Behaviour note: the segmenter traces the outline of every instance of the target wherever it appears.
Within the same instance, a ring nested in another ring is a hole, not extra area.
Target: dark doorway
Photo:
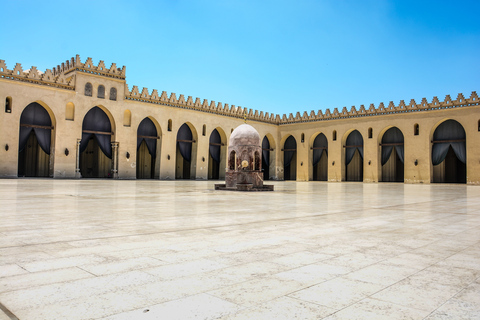
[[[18,177],[46,177],[50,176],[50,158],[52,123],[50,116],[45,108],[35,102],[28,105],[23,111],[20,118],[19,148],[18,163]]]
[[[363,181],[363,138],[358,130],[353,130],[347,138],[345,148],[346,148],[345,153],[346,177],[346,181]]]
[[[262,144],[262,163],[263,179],[265,180],[269,180],[270,178],[270,153],[271,149],[269,141],[266,135],[263,139]]]
[[[404,137],[402,132],[398,128],[394,127],[386,131],[382,138],[381,147],[382,180],[382,182],[404,182]]]
[[[432,154],[433,174],[432,182],[445,183],[466,183],[466,162],[467,158],[466,149],[466,135],[463,126],[458,122],[454,120],[447,120],[438,126],[434,133],[433,138]]]
[[[94,107],[88,111],[83,121],[82,130],[82,137],[80,145],[80,170],[82,177],[89,178],[108,178],[112,177],[112,151],[111,138],[113,134],[110,120],[104,111],[98,107]]]
[[[214,129],[210,135],[209,144],[209,148],[208,179],[212,179],[216,180],[219,179],[220,175],[221,145],[222,147],[221,139],[220,135],[217,129]]]
[[[293,136],[289,136],[285,142],[284,147],[284,180],[296,180],[296,150],[297,146],[295,138]]]
[[[328,142],[326,136],[322,133],[315,138],[313,145],[312,159],[313,171],[313,181],[328,181]]]
[[[157,143],[159,138],[157,134],[157,130],[155,125],[151,119],[146,118],[141,121],[137,130],[137,149],[136,172],[137,179],[153,179],[155,176],[155,166],[157,154]]]
[[[192,157],[192,145],[194,141],[191,129],[187,124],[183,124],[180,128],[177,134],[176,170],[176,179],[192,179],[191,173]]]

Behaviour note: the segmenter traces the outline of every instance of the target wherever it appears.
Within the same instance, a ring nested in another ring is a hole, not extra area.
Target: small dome
[[[234,129],[231,135],[229,142],[230,146],[236,146],[249,145],[260,146],[260,138],[259,134],[256,129],[251,126],[247,124],[243,124]]]

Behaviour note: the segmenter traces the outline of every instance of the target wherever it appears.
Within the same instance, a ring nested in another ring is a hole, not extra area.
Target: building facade
[[[265,178],[269,180],[394,182],[417,183],[446,182],[480,184],[480,107],[477,94],[473,92],[467,96],[460,94],[454,99],[447,95],[442,102],[436,96],[430,101],[394,103],[356,107],[315,112],[280,115],[179,95],[128,87],[126,83],[126,68],[106,67],[103,60],[96,66],[89,57],[84,63],[78,56],[42,73],[33,67],[25,71],[19,63],[9,70],[4,60],[0,60],[0,178],[25,177],[147,179],[224,179],[227,166],[227,151],[230,133],[246,119],[262,136],[262,166]]]

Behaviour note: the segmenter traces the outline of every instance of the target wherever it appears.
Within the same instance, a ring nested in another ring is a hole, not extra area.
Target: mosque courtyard
[[[480,186],[438,184],[426,185],[379,183],[267,182],[275,185],[275,191],[243,193],[213,190],[215,181],[91,180],[14,179],[0,181],[0,319],[112,319],[437,319],[480,319]]]

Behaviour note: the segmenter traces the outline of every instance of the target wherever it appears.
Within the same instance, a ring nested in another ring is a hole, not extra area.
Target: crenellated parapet
[[[162,91],[160,95],[156,89],[150,92],[147,88],[138,89],[138,86],[133,86],[131,90],[129,90],[126,84],[126,95],[125,99],[128,100],[156,104],[166,106],[193,110],[222,115],[242,119],[246,116],[247,120],[252,120],[277,124],[281,121],[278,115],[270,114],[267,112],[260,111],[241,107],[211,100],[196,98],[189,96],[186,98],[182,93],[177,97],[176,93],[171,93],[168,95],[166,91]]]
[[[176,107],[218,114],[242,119],[246,116],[248,120],[260,121],[278,125],[351,118],[421,111],[426,111],[480,105],[477,93],[473,91],[467,100],[461,92],[454,101],[448,94],[442,103],[437,97],[433,97],[430,103],[425,97],[417,104],[414,99],[411,99],[408,105],[402,99],[396,106],[392,100],[386,105],[382,102],[376,107],[371,103],[367,109],[363,104],[358,109],[353,105],[349,110],[345,107],[340,111],[335,107],[332,112],[329,108],[324,111],[320,110],[316,113],[313,110],[309,113],[305,110],[302,115],[300,112],[293,113],[280,115],[256,110],[228,105],[221,102],[209,101],[206,99],[195,98],[195,102],[190,95],[185,101],[184,95],[180,94],[177,100],[176,93],[170,93],[170,97],[165,90],[159,95],[156,89],[150,93],[147,88],[143,88],[141,92],[137,86],[133,86],[132,90],[128,90],[128,86],[126,86],[126,99],[130,100],[167,106]]]
[[[75,80],[75,74],[67,75],[63,70],[53,71],[49,68],[43,73],[34,66],[27,70],[23,70],[23,68],[20,63],[17,63],[13,69],[8,69],[6,64],[4,60],[0,60],[0,78],[10,80],[26,82],[60,88],[70,90],[74,90]]]
[[[376,107],[372,103],[367,109],[363,104],[357,109],[354,105],[349,110],[344,106],[341,112],[336,107],[332,112],[328,108],[323,113],[321,109],[316,113],[312,110],[310,113],[304,112],[302,116],[297,111],[295,118],[291,112],[288,117],[285,113],[278,124],[291,124],[295,123],[319,121],[362,117],[383,115],[423,111],[429,111],[453,108],[475,106],[480,105],[479,98],[476,91],[472,91],[469,98],[465,98],[463,94],[459,93],[456,99],[452,99],[450,95],[446,96],[442,103],[436,96],[429,102],[426,98],[422,98],[421,102],[417,103],[413,98],[407,105],[403,99],[396,106],[392,100],[387,106],[382,102]]]
[[[349,109],[344,106],[341,111],[337,108],[331,109],[306,112],[308,111],[280,115],[241,107],[211,100],[197,98],[193,99],[190,95],[186,99],[183,94],[177,95],[173,93],[168,94],[163,90],[160,95],[157,90],[150,91],[146,88],[139,90],[138,86],[133,86],[131,91],[125,82],[125,99],[129,100],[187,109],[227,116],[241,119],[245,118],[252,121],[258,121],[278,125],[363,117],[413,112],[427,111],[463,107],[476,106],[480,105],[477,93],[473,91],[468,99],[460,92],[454,100],[448,94],[442,102],[435,96],[430,102],[424,97],[418,104],[413,98],[407,104],[403,99],[396,105],[392,100],[386,105],[382,102],[377,106],[371,104],[367,107],[361,104],[359,108],[353,106]],[[8,69],[4,60],[0,60],[0,79],[24,82],[69,90],[75,90],[75,78],[79,72],[117,79],[124,81],[126,77],[126,67],[118,68],[114,62],[108,68],[102,60],[96,66],[90,57],[83,63],[78,55],[77,55],[69,60],[43,72],[33,65],[30,69],[24,70],[21,64],[17,63],[12,69]]]
[[[18,63],[16,64],[13,69],[8,69],[4,60],[0,60],[0,78],[49,86],[71,90],[75,90],[75,80],[76,72],[81,72],[103,76],[123,80],[125,80],[126,67],[118,68],[115,63],[111,64],[110,68],[106,67],[103,61],[100,61],[98,65],[94,65],[91,58],[87,58],[85,62],[81,62],[79,54],[72,58],[71,59],[43,72],[39,70],[34,66],[27,70],[23,70],[22,64]]]
[[[116,63],[112,63],[108,69],[102,59],[96,66],[93,62],[92,58],[88,57],[86,61],[82,63],[79,55],[76,55],[76,57],[66,61],[66,62],[53,68],[58,72],[64,72],[67,74],[74,71],[88,73],[118,79],[125,80],[126,76],[126,67],[118,68],[117,67]]]

